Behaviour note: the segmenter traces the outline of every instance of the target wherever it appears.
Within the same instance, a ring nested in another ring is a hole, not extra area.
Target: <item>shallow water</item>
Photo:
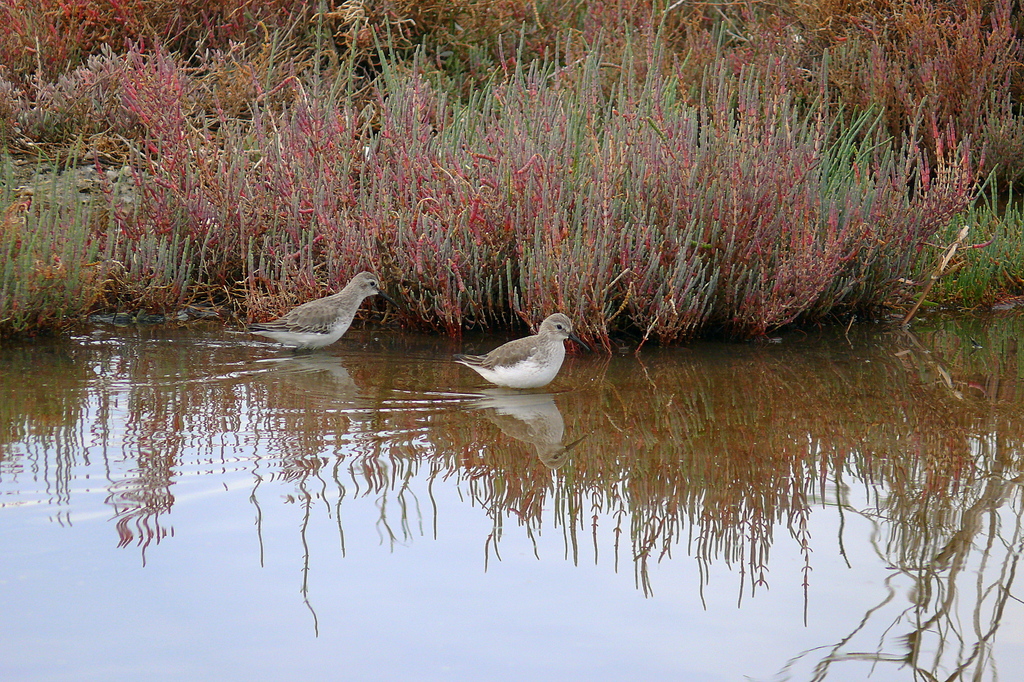
[[[1024,610],[1015,572],[1021,553],[1024,422],[1017,343],[1024,321],[1000,317],[989,321],[916,321],[913,334],[875,325],[812,334],[794,333],[764,345],[704,344],[632,354],[573,356],[547,390],[517,392],[486,388],[472,371],[448,361],[452,351],[483,352],[504,339],[471,338],[460,343],[387,332],[355,331],[327,350],[300,356],[212,325],[184,329],[96,327],[72,339],[7,344],[0,354],[0,680],[244,680],[276,679],[443,680],[520,679],[811,680],[1024,679]]]

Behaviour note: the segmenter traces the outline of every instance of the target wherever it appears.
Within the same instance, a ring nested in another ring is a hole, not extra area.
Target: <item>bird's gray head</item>
[[[396,301],[381,290],[379,278],[375,274],[364,271],[355,275],[343,291],[349,291],[361,298],[365,298],[374,295],[378,294],[393,304],[398,305]]]
[[[567,316],[561,313],[555,313],[546,318],[541,324],[538,334],[551,334],[563,339],[568,338],[573,334],[572,326],[571,322]]]
[[[542,322],[538,334],[551,334],[562,340],[567,338],[570,339],[588,351],[592,349],[573,333],[571,322],[567,316],[561,313],[556,313],[551,315]]]
[[[363,294],[364,297],[377,294],[380,290],[378,277],[372,273],[364,271],[356,274],[345,288]]]

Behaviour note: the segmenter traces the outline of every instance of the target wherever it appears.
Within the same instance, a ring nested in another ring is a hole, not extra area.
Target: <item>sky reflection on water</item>
[[[768,346],[705,344],[632,356],[572,358],[549,391],[520,393],[489,390],[446,360],[453,347],[432,339],[360,331],[325,352],[298,357],[215,330],[97,330],[86,338],[0,347],[0,524],[0,611],[0,678],[21,680],[258,679],[327,674],[345,679],[559,679],[813,680],[885,679],[919,680],[924,671],[981,679],[1012,679],[1024,673],[1024,620],[1014,573],[1020,553],[1022,406],[1017,391],[1016,320],[923,328],[915,337],[877,330],[793,338]],[[918,672],[899,662],[919,630]]]

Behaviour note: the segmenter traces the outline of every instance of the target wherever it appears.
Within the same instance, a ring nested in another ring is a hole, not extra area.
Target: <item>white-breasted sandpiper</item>
[[[491,383],[512,388],[535,388],[544,386],[551,382],[559,371],[565,356],[564,340],[570,339],[589,351],[589,347],[573,333],[572,325],[568,317],[560,312],[546,318],[541,324],[537,334],[511,341],[482,356],[458,354],[454,356],[455,361],[471,368]]]

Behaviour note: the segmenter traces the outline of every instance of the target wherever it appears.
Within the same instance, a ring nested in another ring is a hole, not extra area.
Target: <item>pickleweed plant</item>
[[[404,303],[403,324],[455,335],[467,328],[533,324],[554,311],[568,314],[581,336],[609,350],[614,334],[671,345],[713,332],[741,338],[762,336],[786,325],[877,311],[912,297],[910,284],[933,234],[971,204],[977,175],[974,139],[923,115],[909,134],[893,137],[879,108],[855,111],[837,104],[828,62],[803,72],[792,54],[745,65],[732,58],[707,61],[698,84],[689,80],[693,65],[646,45],[634,51],[626,39],[613,65],[599,48],[565,41],[559,53],[539,61],[510,60],[501,77],[472,92],[455,95],[437,78],[427,52],[411,63],[393,60],[382,47],[371,97],[353,70],[322,79],[268,56],[259,72],[231,66],[245,84],[213,87],[201,68],[172,52],[135,45],[122,55],[95,59],[59,92],[87,94],[128,146],[133,191],[130,203],[105,193],[109,221],[89,220],[82,239],[116,265],[115,285],[102,299],[109,305],[151,307],[168,312],[212,291],[249,319],[275,316],[290,306],[337,290],[358,270],[373,269]],[[237,95],[257,92],[249,106],[239,106]],[[32,203],[41,217],[60,210]]]
[[[102,220],[94,206],[77,199],[77,192],[68,188],[68,179],[52,172],[48,181],[39,183],[29,192],[15,193],[11,187],[12,169],[9,160],[5,159],[0,165],[0,266],[0,338],[14,334],[61,330],[71,322],[90,310],[105,285],[108,267],[93,236],[96,221]],[[71,194],[72,201],[61,200],[61,196]]]

